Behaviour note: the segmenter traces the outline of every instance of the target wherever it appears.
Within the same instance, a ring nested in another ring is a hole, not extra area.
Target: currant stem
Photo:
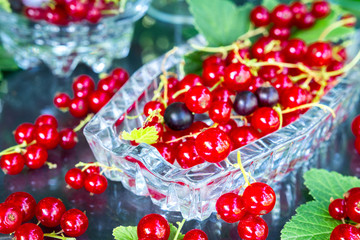
[[[162,72],[165,77],[167,77],[167,72],[165,66],[166,62],[171,55],[175,54],[175,53],[178,49],[178,47],[174,47],[174,48],[167,52],[164,57],[162,61],[161,68]]]
[[[245,181],[248,186],[250,185],[249,178],[248,180],[247,173],[244,168],[242,164],[240,151],[238,151],[237,154],[237,161],[240,169],[243,174],[244,178]]]
[[[347,24],[351,24],[356,22],[356,18],[354,17],[350,17],[352,18],[343,19],[333,23],[326,28],[325,29],[321,34],[318,40],[323,42],[328,35],[328,34],[337,28],[344,26]]]
[[[56,235],[56,233],[54,232],[50,233],[44,233],[44,237],[48,237],[57,239],[66,240],[76,240],[76,238],[67,237]]]
[[[254,30],[249,30],[249,31],[238,38],[238,42],[240,40],[246,40],[250,38],[260,34],[264,34],[267,33],[267,29],[264,27],[259,27],[261,28],[252,29]]]
[[[105,165],[98,162],[92,163],[88,163],[80,162],[76,164],[75,167],[83,167],[81,171],[84,171],[90,167],[94,166],[97,167],[101,167],[107,170],[111,171],[115,171],[124,172],[120,169],[115,167],[110,167]]]
[[[130,116],[126,115],[126,118],[131,120],[136,119],[143,115],[143,113],[133,116]]]
[[[182,94],[187,92],[189,90],[185,89],[181,89],[183,90],[180,90],[174,93],[172,97],[175,99],[177,97]]]
[[[332,76],[336,76],[345,72],[346,72],[352,68],[357,64],[360,59],[360,51],[359,51],[356,56],[352,59],[353,60],[341,69],[335,71],[327,72],[326,75],[330,77]]]
[[[200,130],[200,132],[188,135],[183,136],[179,138],[174,139],[166,142],[168,145],[168,143],[172,143],[185,139],[190,137],[194,137],[200,134],[201,132]]]
[[[278,103],[273,109],[277,112],[279,116],[279,120],[280,124],[278,130],[282,128],[283,122],[283,113],[281,109],[281,107]]]
[[[283,114],[286,113],[294,112],[295,111],[312,107],[318,107],[323,110],[325,111],[329,111],[333,117],[334,119],[336,116],[334,110],[327,106],[322,104],[316,103],[311,103],[307,104],[304,104],[294,108],[290,108],[283,110],[282,111]]]
[[[161,75],[160,78],[162,82],[165,82],[163,83],[164,87],[164,98],[163,103],[165,107],[166,108],[167,108],[168,92],[168,81],[166,77],[164,76],[166,75]]]
[[[48,167],[50,169],[56,169],[57,168],[57,164],[56,164],[49,162],[45,162],[45,163]]]
[[[173,240],[177,240],[181,230],[186,221],[184,218],[180,224],[178,221],[177,225],[178,223],[178,228],[176,234],[177,235],[175,235]]]
[[[29,144],[26,143],[26,141],[23,141],[23,143],[16,145],[10,147],[0,152],[0,156],[6,155],[14,153],[20,153],[23,149],[24,148],[25,148],[36,143],[36,140],[33,141]]]
[[[152,101],[156,100],[157,99],[161,96],[160,94],[162,89],[164,85],[163,86],[164,82],[162,81],[161,80],[158,87],[155,91],[154,89],[154,95],[152,99]]]
[[[78,126],[77,126],[72,130],[75,132],[77,132],[81,130],[91,119],[94,115],[95,114],[90,113],[92,114],[88,114],[85,119],[81,120]]]
[[[224,82],[224,78],[225,77],[221,76],[219,81],[217,83],[216,82],[214,86],[209,89],[210,91],[211,92],[216,89],[219,85],[221,85],[222,82]]]

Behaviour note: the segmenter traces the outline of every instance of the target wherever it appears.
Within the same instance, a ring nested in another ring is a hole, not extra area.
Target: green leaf
[[[338,173],[334,172],[329,172],[325,170],[315,169],[311,170],[304,174],[305,184],[310,191],[310,193],[314,198],[315,200],[329,203],[330,198],[333,197],[334,199],[339,198],[343,198],[343,194],[353,187],[360,187],[360,179],[354,177],[344,176]]]
[[[281,240],[330,240],[330,235],[333,229],[342,222],[334,219],[329,215],[328,210],[328,203],[315,201],[311,201],[301,206],[296,210],[297,214],[291,218],[290,222],[285,225],[281,232]]]
[[[0,70],[5,71],[13,71],[18,69],[18,67],[14,60],[13,59],[10,54],[7,53],[5,49],[1,46],[0,47]]]
[[[265,7],[270,11],[274,9],[279,3],[279,1],[275,0],[263,0],[262,5]]]
[[[331,0],[332,3],[337,4],[344,9],[348,11],[357,16],[360,16],[360,1],[358,0]]]
[[[116,240],[138,240],[137,233],[137,227],[135,226],[131,226],[125,227],[123,226],[119,226],[113,230],[113,235],[115,239]]]
[[[122,134],[122,139],[127,140],[133,141],[133,140],[137,143],[145,143],[150,145],[156,143],[159,137],[158,133],[156,130],[155,126],[151,126],[151,127],[142,128],[138,129],[134,129],[129,133],[125,131]]]
[[[233,3],[227,0],[213,0],[209,1],[201,0],[188,0],[190,12],[191,12],[194,18],[196,28],[206,39],[210,47],[211,46],[225,46],[230,44],[237,40],[238,37],[247,32],[250,26],[249,14],[253,6],[252,4],[248,4],[238,7]]]
[[[9,12],[13,11],[11,9],[10,2],[7,0],[0,0],[0,8],[4,9],[5,11]]]
[[[202,75],[202,69],[203,60],[211,54],[200,51],[195,51],[190,53],[189,53],[184,56],[185,64],[184,68],[185,74],[193,73],[195,74]]]
[[[170,231],[169,240],[173,240],[176,234],[177,230],[177,229],[173,224],[169,223],[170,229]],[[184,234],[181,233],[177,236],[179,237],[175,240],[183,240],[184,236]]]

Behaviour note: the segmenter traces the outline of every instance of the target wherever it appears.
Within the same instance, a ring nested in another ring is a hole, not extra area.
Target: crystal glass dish
[[[128,55],[133,34],[135,21],[142,17],[148,9],[151,0],[128,0],[124,12],[118,15],[109,17],[104,17],[98,24],[92,24],[85,21],[70,24],[66,26],[59,26],[50,24],[45,21],[34,22],[19,14],[6,12],[0,8],[0,38],[6,50],[13,55],[17,63],[21,68],[26,69],[33,67],[43,62],[50,68],[55,75],[62,76],[70,75],[80,61],[91,67],[94,72],[99,73],[110,67],[112,60],[126,57]]]
[[[184,218],[203,220],[209,217],[215,210],[216,200],[224,193],[234,191],[244,184],[243,176],[240,170],[223,161],[218,164],[204,163],[188,169],[183,169],[164,160],[155,148],[146,144],[135,146],[119,139],[119,135],[123,130],[129,131],[140,126],[145,119],[141,117],[134,119],[125,118],[125,114],[131,116],[140,114],[146,101],[151,100],[154,90],[158,87],[159,77],[162,72],[161,65],[163,57],[145,65],[134,74],[130,80],[90,122],[84,129],[84,133],[91,148],[97,160],[103,164],[120,168],[124,172],[106,172],[106,176],[112,181],[121,181],[126,188],[138,195],[150,196],[153,202],[165,210],[181,212]],[[341,81],[322,98],[320,103],[330,107],[337,113],[334,119],[331,114],[316,107],[311,108],[296,121],[277,131],[239,149],[242,157],[242,162],[246,170],[257,180],[271,184],[282,179],[291,171],[298,168],[311,157],[320,144],[326,142],[335,128],[349,116],[358,101],[360,89],[359,72],[355,66]],[[170,56],[166,62],[164,68],[173,71],[179,70],[182,56],[192,50],[189,43],[180,47],[176,54]],[[204,40],[199,36],[189,41],[197,45],[204,44]],[[237,162],[235,149],[228,158],[232,164]],[[349,52],[356,53],[359,48],[359,44],[354,44]]]

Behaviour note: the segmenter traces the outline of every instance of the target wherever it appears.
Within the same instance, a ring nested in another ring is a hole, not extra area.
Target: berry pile
[[[51,197],[47,197],[36,203],[35,199],[29,194],[25,192],[17,192],[10,195],[5,201],[6,202],[0,204],[0,233],[5,234],[10,234],[14,233],[14,239],[24,239],[41,240],[45,237],[67,239],[62,235],[64,234],[70,237],[78,237],[85,233],[88,227],[88,218],[84,213],[77,209],[73,209],[67,210],[61,200]],[[60,233],[44,233],[42,229],[37,225],[32,223],[27,223],[35,217],[44,227],[50,228],[54,228],[60,225],[62,230]]]
[[[343,224],[338,225],[331,233],[330,240],[353,239],[360,239],[360,230],[357,228],[358,226],[351,225],[350,223],[346,224],[344,220],[347,218],[356,223],[360,223],[360,187],[356,187],[347,191],[344,195],[344,199],[331,199],[331,203],[329,205],[328,210],[331,217],[337,220],[342,220]]]
[[[85,20],[90,23],[96,24],[104,17],[110,15],[114,15],[119,13],[124,10],[122,9],[124,0],[115,1],[95,0],[63,0],[45,1],[45,4],[38,6],[38,4],[32,2],[28,0],[29,1],[25,1],[26,6],[24,7],[23,14],[28,18],[34,21],[44,20],[51,24],[59,25],[64,26],[72,22],[77,22]]]
[[[72,85],[73,93],[74,97],[71,99],[69,95],[65,93],[57,93],[54,98],[54,105],[58,108],[64,111],[68,110],[74,117],[82,118],[86,116],[89,112],[97,113],[111,98],[127,81],[129,79],[129,75],[125,69],[119,68],[115,68],[110,75],[107,75],[98,81],[97,88],[95,91],[95,82],[90,76],[86,75],[81,75],[74,79]]]

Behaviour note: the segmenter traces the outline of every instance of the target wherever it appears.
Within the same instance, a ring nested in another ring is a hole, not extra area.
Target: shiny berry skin
[[[279,116],[277,112],[271,108],[267,107],[261,107],[263,108],[258,108],[253,114],[251,120],[251,125],[259,132],[261,136],[264,136],[275,131],[279,129],[280,123]]]
[[[53,102],[56,107],[62,109],[68,108],[70,105],[71,100],[68,94],[64,93],[57,93],[54,98]]]
[[[96,113],[104,106],[108,103],[111,98],[111,97],[108,93],[100,91],[95,91],[91,93],[88,98],[89,103],[89,107],[92,112]]]
[[[193,86],[185,95],[185,103],[188,109],[193,112],[199,114],[207,112],[209,110],[211,102],[212,102],[212,97],[211,93],[208,88],[207,88],[203,86]]]
[[[96,166],[91,166],[87,168],[84,172],[86,175],[87,176],[93,174],[100,174],[100,167]],[[89,162],[89,164],[93,164],[93,162]]]
[[[281,94],[283,90],[289,88],[293,87],[293,84],[291,80],[287,74],[280,74],[275,77],[277,78],[272,79],[271,84],[278,92],[280,94]]]
[[[168,80],[168,89],[171,90],[171,89],[174,90],[177,88],[177,83],[178,85],[179,81],[177,78],[173,77],[169,77]]]
[[[84,74],[75,78],[72,84],[72,88],[74,92],[76,92],[84,90],[94,91],[95,87],[95,83],[93,79],[89,76]]]
[[[352,121],[351,128],[352,132],[356,137],[359,136],[360,136],[360,115],[356,116]]]
[[[243,126],[241,127],[240,127],[232,129],[229,135],[232,142],[234,146],[234,149],[237,149],[250,143],[258,139],[258,134],[255,129],[250,126]]]
[[[221,219],[225,221],[225,222],[232,223],[238,222],[246,213],[245,207],[243,202],[242,197],[234,193],[227,193],[225,194],[224,194],[217,200],[216,205],[216,210]]]
[[[295,26],[300,29],[308,29],[312,27],[315,23],[316,20],[312,13],[307,13],[296,19],[296,21],[294,23]]]
[[[194,118],[194,116],[192,112],[186,107],[185,103],[180,102],[176,102],[171,104],[166,108],[164,115],[164,120],[166,125],[171,129],[176,131],[180,130],[184,130],[190,127],[193,122]]]
[[[316,1],[312,3],[312,7],[311,12],[314,16],[316,18],[323,18],[329,15],[331,11],[330,5],[327,1],[323,1],[319,0],[321,1]]]
[[[269,12],[265,7],[261,6],[255,6],[250,13],[250,19],[253,24],[257,27],[267,26],[270,22],[270,14]]]
[[[207,161],[212,163],[216,163],[221,161],[225,159],[229,154],[232,148],[232,144],[230,139],[227,134],[219,129],[215,128],[210,128],[199,134],[195,141],[196,150],[200,157]]]
[[[183,239],[184,240],[208,240],[208,238],[205,232],[201,230],[197,229],[193,229],[189,231],[185,234],[185,235]]]
[[[153,111],[158,110],[160,114],[160,115],[164,115],[165,109],[164,105],[161,102],[157,101],[150,101],[145,104],[143,112],[147,118]]]
[[[88,6],[80,1],[74,0],[68,0],[65,5],[66,8],[65,8],[68,15],[74,19],[72,20],[81,20],[85,18],[87,14]]]
[[[219,56],[215,55],[212,55],[204,59],[203,63],[202,64],[204,69],[206,66],[215,65],[223,65],[223,66],[225,65],[225,61]]]
[[[345,219],[347,215],[346,214],[346,203],[344,199],[334,199],[329,205],[328,210],[331,217],[337,220]]]
[[[43,240],[44,238],[44,234],[42,230],[38,225],[31,223],[25,223],[17,228],[14,235],[14,239],[19,240]]]
[[[350,195],[356,194],[360,192],[360,187],[356,187],[354,188],[353,188],[349,190],[345,193],[344,194],[344,200],[347,201],[347,199],[348,199]]]
[[[202,77],[203,81],[202,81],[205,86],[211,87],[215,85],[224,75],[225,66],[223,65],[206,65],[203,70]]]
[[[196,85],[201,84],[203,81],[203,79],[199,76],[195,74],[187,74],[178,84],[178,90],[182,90],[184,89],[188,90],[192,87]]]
[[[259,106],[264,107],[272,107],[276,105],[277,104],[279,100],[279,96],[278,92],[274,87],[270,85],[271,86],[263,86],[258,88],[256,92],[256,95],[258,99],[258,102]]]
[[[38,144],[43,146],[47,149],[52,149],[56,148],[60,141],[59,133],[58,133],[57,129],[49,125],[43,125],[39,127],[38,127],[36,131],[36,140]]]
[[[232,104],[231,96],[232,97],[236,96],[235,95],[235,93],[233,91],[229,90],[224,87],[217,87],[216,89],[211,92],[212,96],[212,101],[215,102],[227,102]]]
[[[14,135],[15,141],[19,144],[23,143],[25,140],[27,144],[31,143],[35,138],[36,126],[30,123],[21,123],[16,129]]]
[[[82,170],[77,168],[73,168],[69,170],[68,170],[65,176],[65,180],[67,184],[71,187],[75,189],[82,189],[80,188],[84,187],[84,183],[86,175]]]
[[[61,7],[57,7],[54,9],[49,8],[45,10],[45,15],[44,17],[45,19],[48,23],[58,25],[63,26],[68,24],[68,18],[67,14],[64,9],[60,8]]]
[[[317,67],[325,66],[329,65],[332,59],[332,49],[330,44],[329,43],[321,42],[316,42],[308,46],[308,50],[306,55],[305,56],[306,61],[310,66]]]
[[[86,116],[88,112],[89,108],[89,104],[86,99],[80,98],[75,98],[71,100],[69,108],[69,111],[71,115],[78,118],[82,118]]]
[[[243,219],[241,219],[238,225],[238,233],[241,239],[246,240],[264,240],[267,238],[268,234],[268,228],[267,224],[261,217],[257,216],[250,215],[246,215]]]
[[[308,95],[307,91],[297,86],[292,86],[294,87],[288,88],[283,90],[281,95],[280,98],[280,102],[282,106],[286,109],[287,108],[294,108],[301,105],[306,104],[308,100]]]
[[[266,81],[270,81],[276,77],[278,75],[279,67],[273,66],[264,66],[260,68],[258,72],[259,77],[263,78]]]
[[[65,212],[66,210],[65,206],[62,202],[62,201],[56,198],[52,197],[46,197],[38,202],[37,207],[36,205],[35,215],[42,225],[53,228],[59,225],[62,216]]]
[[[22,222],[27,222],[31,220],[35,215],[36,201],[29,193],[23,192],[15,192],[7,197],[5,201],[5,202],[17,207],[21,210],[22,214]]]
[[[228,134],[234,129],[237,128],[237,124],[235,120],[234,119],[230,119],[227,123],[220,124],[216,127]]]
[[[123,86],[124,82],[119,79],[112,76],[109,76],[105,78],[100,80],[98,83],[98,91],[102,91],[107,93],[111,95],[112,96]]]
[[[226,58],[226,64],[229,65],[233,63],[235,63],[239,62],[237,55],[235,50],[228,52],[228,54]],[[245,48],[243,48],[238,50],[238,53],[242,59],[250,59],[250,54],[249,49]]]
[[[299,1],[294,1],[296,2],[292,2],[290,6],[290,9],[293,14],[294,19],[295,21],[300,18],[308,12],[305,4]]]
[[[86,176],[84,184],[85,188],[88,192],[96,194],[100,194],[104,192],[107,189],[108,183],[107,179],[103,176],[99,174],[91,174],[87,176]]]
[[[227,123],[230,119],[232,107],[228,102],[213,102],[209,110],[209,116],[212,121],[216,123],[223,124]]]
[[[37,169],[43,166],[47,160],[48,158],[48,154],[47,150],[43,146],[36,144],[27,147],[26,151],[24,155],[25,161],[26,166],[30,168],[31,169]]]
[[[305,42],[303,40],[299,39],[290,39],[287,44],[285,48],[282,51],[283,55],[284,55],[287,62],[293,62],[295,63],[299,61],[302,61],[307,51],[307,47]]]
[[[200,164],[204,163],[204,161],[198,154],[195,147],[195,141],[191,140],[181,143],[176,152],[176,158],[178,163],[183,169],[187,169]]]
[[[278,40],[286,40],[290,37],[291,33],[291,31],[289,27],[284,27],[276,26],[276,25],[271,28],[270,27],[269,34],[271,38]]]
[[[163,143],[156,143],[151,146],[155,147],[158,150],[160,154],[165,160],[171,164],[173,164],[175,161],[175,154],[174,150],[169,144]]]
[[[74,130],[70,128],[65,128],[67,129],[64,129],[59,132],[60,138],[60,146],[64,149],[71,149],[75,147],[78,141],[77,135],[75,131]]]
[[[22,213],[19,207],[13,205],[9,203],[0,203],[0,233],[3,234],[8,234],[12,233],[21,225],[22,221]]]
[[[58,127],[58,123],[55,117],[51,115],[40,115],[36,120],[35,122],[35,126],[39,127],[44,125],[48,125],[54,128],[56,128]]]
[[[35,21],[40,20],[42,20],[44,17],[44,10],[40,8],[30,7],[26,7],[24,11],[24,15],[30,19]]]
[[[244,190],[243,197],[243,201],[247,212],[254,215],[264,215],[268,213],[274,208],[276,200],[276,196],[274,190],[268,185],[264,183],[260,182],[255,182],[250,185]]]
[[[113,78],[118,80],[121,84],[121,86],[127,82],[129,78],[129,74],[125,69],[121,68],[115,68],[112,72],[111,74]]]
[[[87,217],[84,213],[77,209],[71,209],[67,211],[66,211],[61,218],[60,225],[61,225],[61,229],[64,231],[65,235],[72,237],[78,237],[84,234],[88,228],[89,222]]]
[[[137,228],[137,235],[139,239],[147,237],[155,237],[159,240],[166,240],[169,238],[170,232],[170,227],[166,219],[160,215],[158,214],[151,214],[144,216],[139,222]]]
[[[293,14],[289,6],[288,6],[284,4],[278,4],[273,10],[271,14],[271,20],[274,24],[276,26],[287,27],[291,26],[293,17]]]
[[[330,240],[356,240],[360,239],[360,230],[355,227],[355,226],[348,224],[341,224],[337,226],[336,226],[332,232],[330,236]]]
[[[252,45],[251,49],[251,53],[252,57],[257,59],[260,60],[262,59],[265,54],[265,47],[269,44],[272,39],[268,37],[261,37]]]
[[[3,155],[0,159],[0,167],[5,174],[12,175],[16,175],[20,173],[23,169],[25,164],[25,160],[23,156],[21,154],[17,153],[15,153],[11,154]]]
[[[253,93],[261,86],[266,82],[260,77],[254,77],[250,80],[249,84],[248,89],[245,90],[250,91]]]
[[[224,84],[227,88],[232,90],[234,91],[238,91],[247,89],[247,87],[252,77],[250,70],[247,66],[240,63],[233,63],[228,66],[225,70],[224,75]]]
[[[242,116],[246,116],[249,115],[255,111],[258,107],[258,100],[255,94],[249,91],[242,91],[237,94],[235,99],[234,102],[233,107],[236,113],[237,113]]]
[[[346,202],[346,211],[347,215],[351,220],[355,222],[360,223],[360,193],[354,193],[356,194],[351,194],[348,198]]]
[[[94,24],[98,23],[101,20],[102,16],[101,11],[96,7],[92,6],[88,11],[86,16],[86,20],[91,23]]]

